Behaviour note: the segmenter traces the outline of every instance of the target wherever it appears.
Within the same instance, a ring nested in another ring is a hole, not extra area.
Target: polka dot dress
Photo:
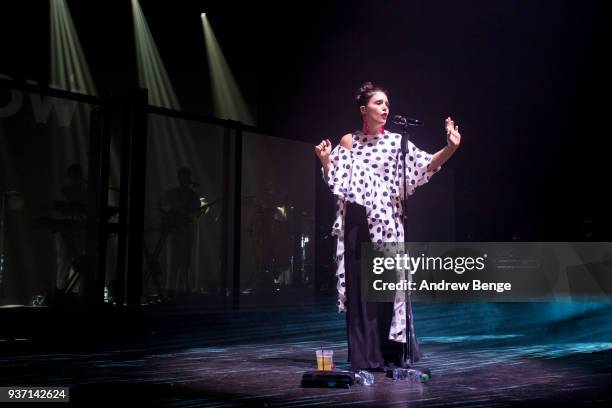
[[[332,235],[336,237],[336,252],[338,304],[339,312],[346,312],[345,270],[344,263],[344,231],[345,207],[347,202],[357,203],[366,209],[370,240],[375,244],[404,241],[401,199],[405,188],[408,195],[412,195],[417,187],[427,183],[433,174],[441,168],[428,169],[433,156],[417,148],[412,142],[408,141],[408,153],[402,163],[398,159],[401,148],[401,135],[385,131],[384,134],[366,135],[358,131],[352,134],[352,146],[350,150],[338,144],[332,151],[330,157],[331,166],[327,177],[323,176],[336,198],[336,214],[332,229]],[[406,305],[404,292],[396,292],[394,304],[394,312],[388,339],[406,343]],[[406,166],[406,186],[401,184],[403,166]],[[398,271],[398,279],[404,279],[403,271]]]

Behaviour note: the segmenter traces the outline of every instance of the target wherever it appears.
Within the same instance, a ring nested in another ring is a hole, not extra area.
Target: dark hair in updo
[[[356,96],[357,103],[359,107],[362,106],[367,106],[368,100],[377,92],[381,92],[387,94],[387,91],[378,85],[374,85],[372,82],[368,81],[363,84],[360,88]]]

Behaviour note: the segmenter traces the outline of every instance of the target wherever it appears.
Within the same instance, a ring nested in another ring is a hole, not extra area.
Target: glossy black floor
[[[423,385],[391,380],[377,372],[374,386],[355,386],[350,389],[308,389],[299,387],[302,373],[315,367],[314,350],[322,346],[335,350],[334,360],[340,369],[348,368],[344,316],[335,312],[333,298],[324,298],[304,304],[279,304],[268,298],[268,305],[246,305],[239,311],[233,311],[208,300],[196,299],[144,307],[140,314],[121,312],[114,309],[94,312],[76,309],[18,308],[0,310],[2,325],[0,343],[0,386],[69,386],[72,405],[135,403],[139,406],[210,407],[252,406],[391,406],[396,407],[441,406],[606,406],[612,403],[612,350],[610,306],[606,304],[415,304],[417,327],[425,357],[417,366],[432,370],[432,379]]]

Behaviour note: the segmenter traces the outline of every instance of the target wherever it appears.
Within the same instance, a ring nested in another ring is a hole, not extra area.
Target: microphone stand
[[[401,152],[400,157],[402,165],[402,175],[403,197],[401,198],[402,204],[402,221],[404,232],[404,245],[406,241],[407,222],[406,200],[407,202],[407,187],[406,183],[407,179],[406,174],[406,162],[405,158],[408,153],[408,141],[410,140],[410,136],[408,132],[408,122],[404,119],[400,125],[401,126],[400,133],[402,137],[401,140]],[[411,344],[412,340],[412,329],[413,325],[411,307],[411,290],[408,288],[406,303],[406,329],[407,337],[406,342],[402,350],[402,365],[404,365],[407,359],[411,366],[414,362],[412,356]]]

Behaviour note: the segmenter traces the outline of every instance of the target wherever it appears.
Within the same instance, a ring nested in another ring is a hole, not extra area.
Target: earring
[[[363,117],[363,131],[366,136],[369,132],[368,122],[367,120],[367,116],[364,112]]]
[[[384,135],[384,126],[385,125],[381,126],[381,135]]]

